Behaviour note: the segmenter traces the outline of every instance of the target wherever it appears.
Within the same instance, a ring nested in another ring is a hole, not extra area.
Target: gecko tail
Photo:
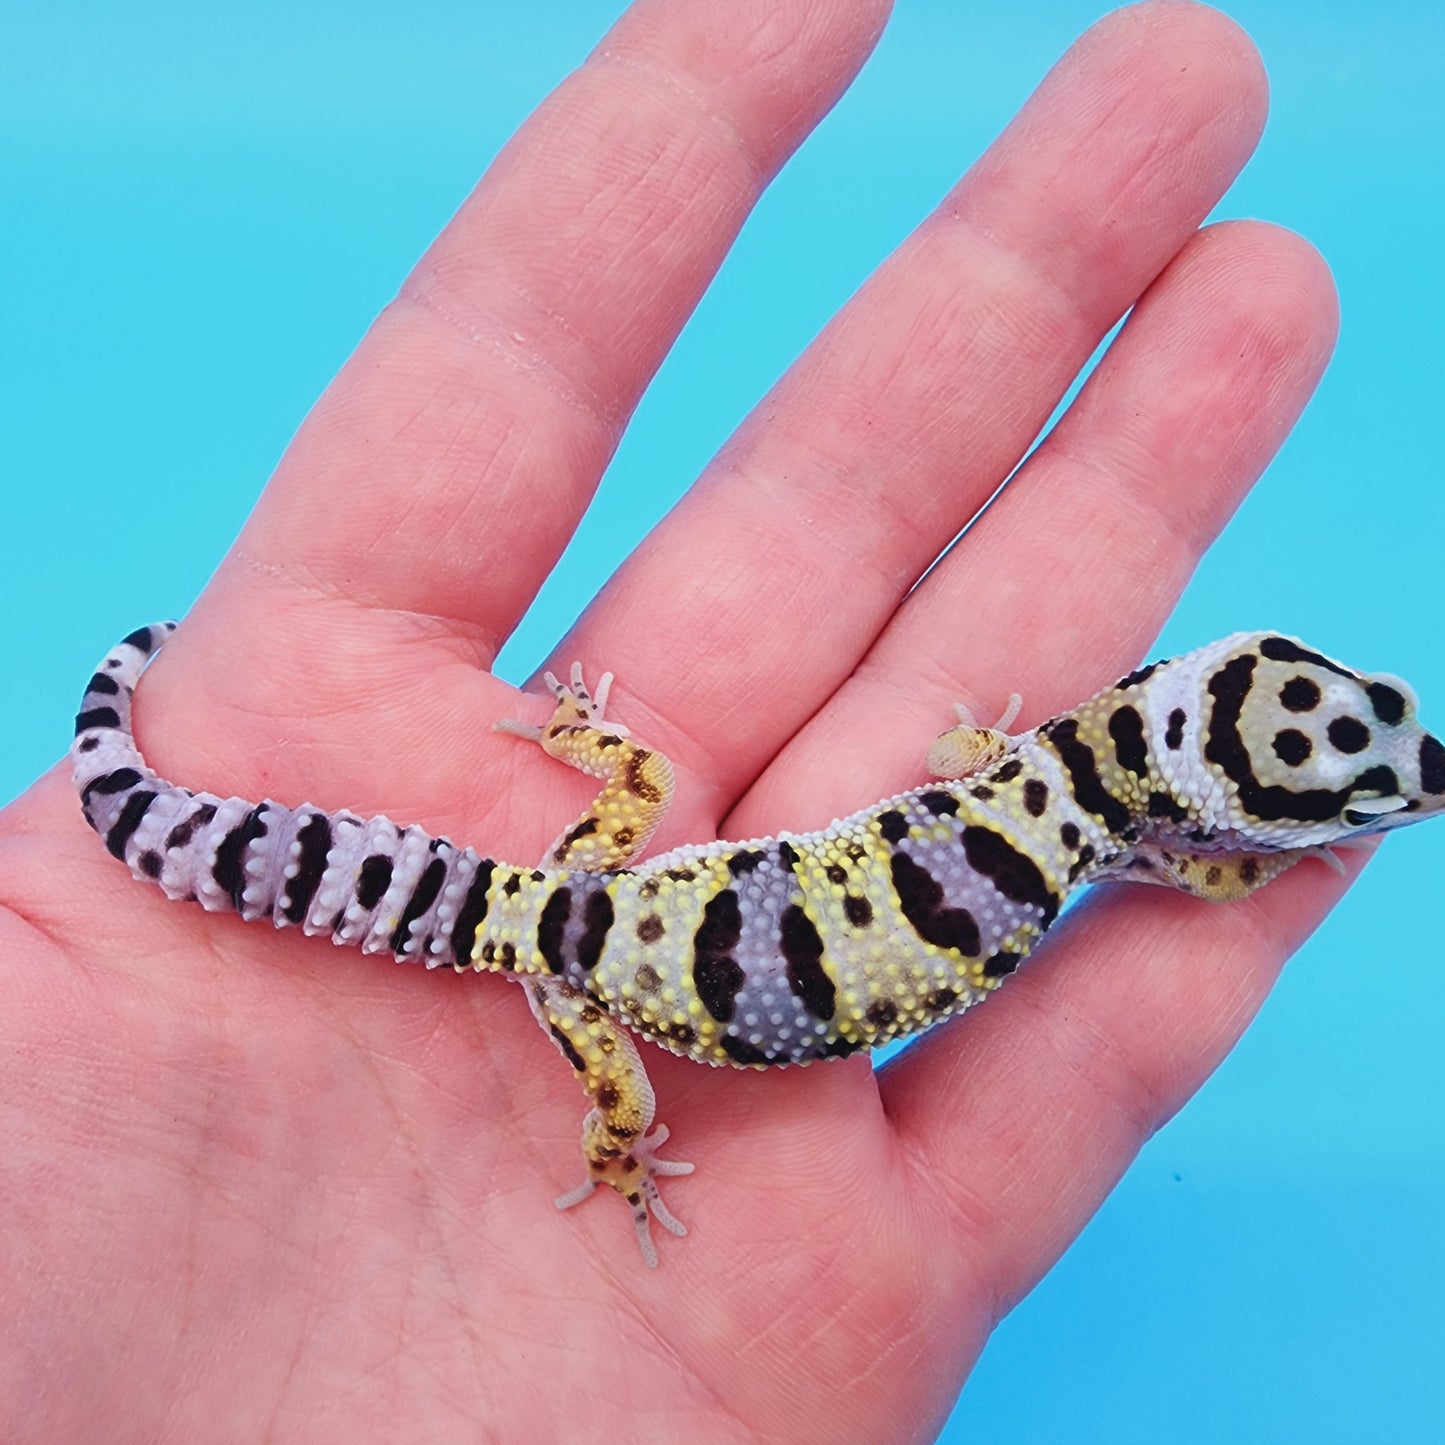
[[[178,626],[172,621],[133,631],[104,657],[83,692],[71,754],[73,778],[86,820],[138,880],[155,883],[169,898],[196,902],[209,911],[234,911],[247,921],[269,920],[277,927],[300,926],[305,933],[433,967],[470,965],[476,931],[485,915],[494,862],[415,827],[400,827],[383,816],[362,818],[346,810],[328,812],[307,803],[293,809],[269,800],[259,803],[196,792],[163,780],[147,765],[132,734],[132,693],[145,666]]]

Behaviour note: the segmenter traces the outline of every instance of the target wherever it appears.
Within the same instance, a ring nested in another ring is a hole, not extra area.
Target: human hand
[[[1151,1130],[1211,1069],[1257,1005],[1283,956],[1338,890],[1324,869],[1301,870],[1233,908],[1123,891],[1080,910],[989,1009],[942,1028],[875,1076],[862,1060],[763,1076],[714,1072],[648,1052],[664,1118],[700,1172],[668,1196],[694,1233],[645,1272],[615,1200],[559,1218],[547,1203],[574,1173],[577,1089],[516,998],[495,980],[436,978],[174,907],[132,884],[83,827],[67,783],[54,773],[5,814],[7,1256],[12,1262],[5,1379],[16,1439],[372,1436],[437,1440],[480,1425],[499,1437],[911,1438],[936,1426],[994,1319],[1049,1266]],[[554,652],[618,672],[618,715],[677,762],[680,799],[658,844],[811,827],[919,780],[922,755],[960,697],[988,716],[1017,687],[1034,722],[1136,662],[1204,546],[1287,430],[1323,364],[1334,326],[1330,284],[1313,252],[1257,224],[1194,230],[1254,143],[1264,84],[1246,42],[1217,14],[1173,5],[1115,16],[1085,38],[971,175],[826,331]],[[511,145],[318,406],[210,589],[137,698],[137,733],[162,773],[206,789],[383,812],[527,862],[584,801],[586,785],[487,730],[528,706],[484,671],[572,530],[641,391],[766,179],[862,62],[881,8],[642,4]],[[910,585],[1014,465],[1104,331],[1136,299],[1139,310],[1069,414],[994,508],[911,597]]]

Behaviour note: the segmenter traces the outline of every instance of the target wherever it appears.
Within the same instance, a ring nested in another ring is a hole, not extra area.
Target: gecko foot
[[[636,1141],[625,1154],[610,1145],[588,1144],[597,1137],[584,1125],[584,1153],[588,1158],[589,1178],[554,1202],[559,1210],[569,1209],[591,1196],[600,1184],[606,1184],[621,1194],[632,1209],[636,1234],[643,1257],[649,1267],[657,1268],[658,1256],[650,1234],[649,1214],[671,1233],[678,1236],[686,1235],[687,1229],[671,1212],[662,1200],[656,1181],[657,1177],[691,1174],[695,1167],[691,1163],[658,1159],[655,1151],[670,1137],[666,1125],[658,1125],[651,1135]]]

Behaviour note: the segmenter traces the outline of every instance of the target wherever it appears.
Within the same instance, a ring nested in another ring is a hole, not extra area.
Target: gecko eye
[[[1407,800],[1398,794],[1383,797],[1354,799],[1343,811],[1343,821],[1349,827],[1368,827],[1377,824],[1381,817],[1407,807]]]

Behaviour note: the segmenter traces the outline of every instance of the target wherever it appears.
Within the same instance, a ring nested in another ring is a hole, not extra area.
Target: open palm
[[[644,1269],[625,1209],[610,1195],[563,1216],[549,1202],[577,1180],[580,1092],[516,992],[498,977],[437,976],[166,903],[105,856],[56,770],[3,814],[0,1162],[7,1285],[0,1386],[6,1440],[918,1439],[936,1430],[992,1325],[1064,1249],[1145,1139],[1220,1060],[1340,881],[1304,867],[1244,903],[1217,908],[1156,890],[1114,890],[1068,916],[1043,954],[986,1009],[944,1025],[875,1075],[862,1059],[764,1074],[711,1070],[647,1050],[662,1119],[699,1172],[667,1189],[693,1233]],[[1264,81],[1248,41],[1215,11],[1155,2],[1112,16],[1079,41],[996,144],[780,381],[686,498],[604,588],[550,661],[617,671],[612,712],[677,763],[680,796],[657,845],[809,828],[919,781],[925,748],[962,699],[987,720],[1018,689],[1033,723],[1137,662],[1204,548],[1287,431],[1323,366],[1335,328],[1329,277],[1306,244],[1260,223],[1197,229],[1253,146],[1264,112]],[[506,149],[326,393],[186,626],[137,694],[137,736],[160,773],[205,790],[384,813],[527,863],[586,802],[587,784],[489,725],[549,710],[488,675],[490,663],[570,536],[637,400],[764,185],[862,64],[884,18],[879,0],[641,0]],[[1103,335],[1130,305],[1137,309],[1089,383],[999,501],[915,590],[918,578],[1015,465]]]

